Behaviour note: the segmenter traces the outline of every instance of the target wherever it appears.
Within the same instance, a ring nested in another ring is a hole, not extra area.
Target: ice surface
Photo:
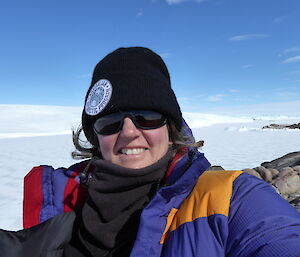
[[[300,130],[269,130],[271,129],[262,130],[261,127],[270,123],[267,121],[255,121],[250,124],[241,123],[239,124],[221,124],[203,128],[193,129],[194,137],[199,140],[203,139],[205,142],[202,150],[212,165],[220,165],[225,169],[240,169],[258,167],[263,161],[269,161],[291,152],[300,151]],[[299,120],[285,120],[282,122],[299,122]]]
[[[43,164],[51,165],[56,168],[69,166],[76,162],[71,159],[70,153],[73,149],[71,135],[71,128],[79,125],[81,114],[81,107],[40,106],[0,105],[0,170],[1,174],[0,185],[0,229],[17,230],[22,228],[23,177],[29,172],[32,167]],[[239,169],[257,167],[262,161],[268,161],[294,151],[300,151],[300,130],[261,130],[262,126],[267,125],[273,122],[280,123],[300,123],[300,115],[273,115],[256,115],[247,116],[207,114],[203,113],[184,113],[184,118],[191,126],[196,139],[203,139],[205,144],[202,150],[213,165],[220,165],[227,169]]]

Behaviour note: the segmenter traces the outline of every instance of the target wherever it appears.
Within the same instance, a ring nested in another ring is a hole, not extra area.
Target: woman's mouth
[[[130,155],[135,155],[140,154],[149,149],[147,148],[123,148],[119,150],[120,155],[121,154]]]

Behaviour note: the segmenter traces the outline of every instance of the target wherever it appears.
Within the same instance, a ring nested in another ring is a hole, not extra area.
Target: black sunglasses
[[[155,129],[161,127],[167,123],[167,119],[163,115],[159,113],[154,111],[138,110],[133,110],[131,111],[123,111],[119,112],[110,114],[102,117],[96,120],[94,124],[94,131],[98,134],[105,135],[109,135],[114,134],[118,132],[123,128],[124,118],[129,117],[137,128],[145,130]]]

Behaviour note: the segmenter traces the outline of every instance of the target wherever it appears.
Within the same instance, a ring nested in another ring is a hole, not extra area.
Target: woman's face
[[[143,130],[136,127],[130,118],[126,117],[124,120],[123,128],[117,133],[110,135],[98,135],[98,139],[100,147],[100,150],[104,159],[123,167],[136,169],[145,167],[153,164],[163,157],[168,150],[170,144],[168,130],[166,125],[156,129],[147,130]]]

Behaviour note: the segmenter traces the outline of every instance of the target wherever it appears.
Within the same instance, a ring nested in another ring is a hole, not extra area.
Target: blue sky
[[[145,46],[151,48],[163,57],[169,68],[173,88],[184,111],[200,112],[218,108],[255,104],[300,101],[300,0],[137,0],[127,1],[75,0],[29,1],[3,0],[0,4],[1,47],[0,52],[0,104],[35,104],[77,106],[83,105],[84,96],[90,82],[92,70],[97,62],[108,53],[119,47],[126,46]]]

